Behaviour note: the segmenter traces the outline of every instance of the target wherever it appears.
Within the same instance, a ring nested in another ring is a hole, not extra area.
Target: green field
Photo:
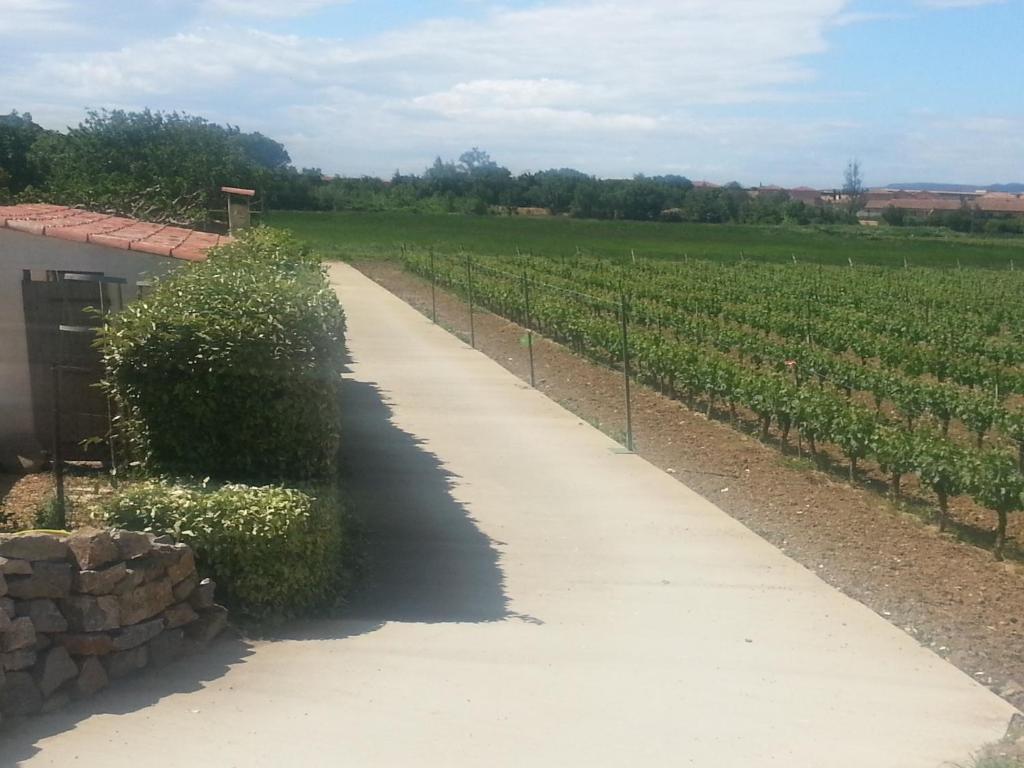
[[[850,227],[817,227],[660,223],[544,218],[419,214],[399,212],[363,213],[274,212],[266,217],[267,224],[287,228],[322,251],[326,257],[342,259],[391,257],[400,251],[403,244],[415,248],[435,247],[439,252],[467,251],[483,255],[512,255],[517,249],[537,255],[559,257],[577,253],[616,259],[630,258],[631,252],[642,258],[667,259],[697,258],[724,261],[750,260],[834,264],[862,264],[903,266],[905,260],[915,266],[1009,269],[1012,261],[1017,268],[1024,268],[1024,239],[973,238],[939,230]]]

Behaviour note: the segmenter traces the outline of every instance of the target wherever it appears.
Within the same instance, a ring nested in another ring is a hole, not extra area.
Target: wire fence
[[[476,317],[481,307],[475,288],[477,275],[485,274],[505,280],[521,292],[522,312],[514,320],[525,329],[527,357],[530,387],[537,387],[534,333],[540,333],[531,310],[531,302],[539,291],[553,292],[577,301],[584,302],[593,309],[598,307],[615,315],[621,332],[620,347],[620,358],[625,409],[625,446],[630,453],[635,450],[632,413],[629,297],[623,288],[616,300],[590,294],[539,279],[531,273],[528,260],[524,258],[522,270],[517,273],[483,263],[466,253],[462,257],[466,278],[465,297],[468,309],[469,340],[473,348],[477,348]],[[431,287],[431,318],[433,323],[438,323],[437,295],[439,272],[435,252],[431,249],[429,256],[429,276]]]

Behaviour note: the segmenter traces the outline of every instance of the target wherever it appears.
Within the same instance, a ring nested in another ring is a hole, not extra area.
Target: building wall
[[[137,297],[137,283],[179,267],[186,263],[170,258],[29,234],[0,228],[0,468],[17,469],[19,456],[36,457],[43,448],[38,442],[34,425],[28,351],[22,293],[23,270],[54,270],[96,272],[125,278],[124,297],[126,302]]]

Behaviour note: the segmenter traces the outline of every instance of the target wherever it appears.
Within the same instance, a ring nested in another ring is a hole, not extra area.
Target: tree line
[[[223,206],[220,186],[229,185],[266,189],[279,185],[276,180],[296,173],[282,144],[261,134],[243,132],[236,126],[221,126],[193,116],[172,112],[104,110],[88,112],[84,122],[64,133],[44,129],[34,122],[30,113],[0,115],[0,202],[39,201],[79,206],[152,220],[194,225],[205,222],[214,208]]]
[[[579,218],[680,221],[711,223],[839,223],[856,221],[849,208],[807,205],[779,189],[751,194],[736,182],[719,187],[695,185],[683,175],[635,176],[629,179],[602,179],[568,167],[516,174],[493,160],[487,152],[474,147],[455,160],[437,159],[419,175],[397,172],[388,180],[371,177],[327,177],[317,168],[296,168],[283,144],[258,132],[243,132],[236,126],[214,124],[200,117],[174,112],[104,110],[88,112],[83,122],[65,132],[45,130],[27,113],[0,114],[0,202],[43,201],[110,211],[152,220],[199,225],[222,206],[221,185],[256,188],[266,208],[290,210],[404,211],[499,214],[531,209]]]

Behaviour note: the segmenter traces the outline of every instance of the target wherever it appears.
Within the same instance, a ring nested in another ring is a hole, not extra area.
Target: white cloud
[[[7,88],[16,104],[31,105],[36,118],[46,120],[47,110],[34,96],[42,91],[50,102],[182,109],[265,133],[286,142],[296,163],[352,173],[388,173],[395,167],[419,171],[438,153],[454,157],[468,146],[479,145],[515,169],[570,165],[608,175],[658,171],[727,151],[731,158],[720,162],[722,172],[743,177],[751,143],[795,144],[806,131],[786,130],[783,119],[768,126],[743,119],[710,117],[701,111],[790,99],[815,76],[807,58],[827,51],[826,32],[847,11],[848,0],[563,0],[527,9],[494,9],[478,19],[434,19],[351,43],[238,28],[203,13],[206,25],[96,53],[49,54],[6,74]],[[237,0],[218,0],[223,11]]]
[[[284,140],[297,164],[351,173],[387,174],[396,167],[418,172],[438,153],[452,158],[469,146],[481,146],[515,170],[570,165],[605,175],[673,171],[704,177],[785,183],[827,183],[832,165],[856,153],[870,163],[879,126],[871,133],[842,120],[786,114],[780,105],[810,100],[815,57],[828,52],[827,34],[836,26],[874,19],[852,13],[849,0],[559,0],[524,9],[495,8],[476,19],[434,19],[351,42],[257,30],[260,14],[310,12],[327,5],[327,0],[297,0],[289,5],[263,0],[214,0],[213,5],[190,4],[201,13],[201,27],[184,20],[166,34],[99,51],[54,51],[0,63],[5,93],[13,105],[58,128],[66,124],[69,105],[185,110]],[[0,1],[1,8],[51,12],[58,2]],[[849,94],[829,93],[810,114],[841,110]],[[881,147],[875,157],[899,164],[900,154]],[[773,119],[757,115],[764,104],[774,105]],[[229,14],[245,8],[252,18],[244,19]],[[949,132],[953,146],[966,146]]]
[[[984,6],[988,5],[1003,4],[1007,0],[918,0],[918,4],[924,7],[936,9],[965,8]]]
[[[350,0],[210,0],[202,6],[209,13],[216,14],[237,15],[251,17],[276,18],[290,17],[306,15],[328,7],[347,4]]]
[[[0,0],[0,37],[4,37],[45,32],[65,31],[69,28],[65,15],[69,7],[67,2],[60,0]]]
[[[30,69],[11,79],[12,86],[30,89],[38,82],[60,83],[59,89],[87,101],[133,101],[143,106],[154,96],[183,96],[187,100],[203,93],[220,92],[228,102],[235,99],[231,89],[239,89],[236,95],[245,96],[245,89],[266,90],[276,82],[284,81],[295,87],[307,87],[323,79],[324,70],[311,66],[316,54],[301,38],[262,32],[207,28],[128,46],[116,51],[82,55],[46,56]],[[332,53],[336,60],[343,54],[336,48]]]
[[[802,58],[825,51],[824,29],[841,11],[847,0],[719,0],[642,0],[638,2],[565,2],[523,11],[496,11],[482,21],[434,20],[346,47],[330,39],[316,40],[227,28],[205,28],[90,55],[46,56],[28,78],[53,77],[74,92],[114,91],[127,96],[203,88],[206,82],[238,82],[271,76],[296,78],[302,82],[344,83],[391,98],[420,99],[422,105],[473,101],[474,107],[490,103],[522,107],[552,106],[553,98],[566,107],[628,101],[648,113],[670,111],[683,103],[736,103],[772,98],[783,89],[812,77]]]

